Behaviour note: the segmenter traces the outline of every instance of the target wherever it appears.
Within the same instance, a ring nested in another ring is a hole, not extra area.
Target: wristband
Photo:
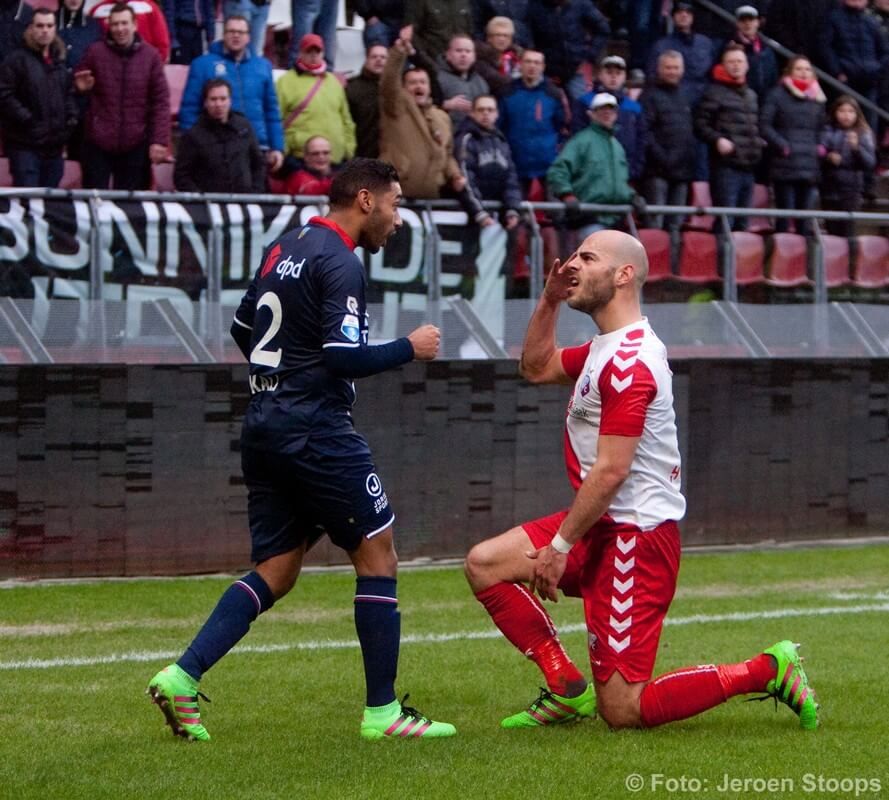
[[[560,533],[557,533],[552,540],[550,544],[551,547],[558,552],[564,554],[568,554],[574,545],[565,540]]]

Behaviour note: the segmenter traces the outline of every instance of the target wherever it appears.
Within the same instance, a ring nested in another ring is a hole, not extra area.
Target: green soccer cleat
[[[397,700],[375,711],[366,708],[360,727],[360,734],[363,739],[372,740],[406,738],[434,738],[455,736],[456,728],[448,723],[434,721],[424,716],[416,709],[403,705],[410,695],[405,695],[400,704]]]
[[[784,639],[763,652],[773,657],[777,663],[776,677],[768,682],[766,689],[767,695],[760,699],[775,698],[776,710],[779,699],[791,708],[799,718],[800,726],[806,730],[814,730],[819,726],[818,711],[820,707],[815,698],[815,692],[809,685],[807,676],[802,666],[802,659],[797,652],[800,645]]]
[[[198,691],[198,683],[176,664],[171,664],[155,675],[150,682],[146,692],[163,713],[174,734],[190,740],[209,741],[211,737],[201,722],[198,696],[209,702],[209,698]]]
[[[506,729],[521,728],[530,728],[576,721],[596,715],[596,700],[593,686],[589,683],[584,692],[576,697],[564,697],[553,693],[542,687],[539,697],[526,709],[502,720],[501,727]]]

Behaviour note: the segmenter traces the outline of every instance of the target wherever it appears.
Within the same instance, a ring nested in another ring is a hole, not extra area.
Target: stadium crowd
[[[558,199],[565,203],[564,226],[580,235],[619,222],[616,218],[582,212],[580,203],[634,203],[641,216],[647,203],[686,204],[693,181],[708,181],[713,205],[749,207],[755,184],[768,184],[775,207],[858,209],[875,184],[881,141],[889,143],[885,125],[848,95],[818,85],[813,64],[883,108],[889,107],[889,0],[760,0],[758,6],[725,0],[716,3],[734,16],[734,26],[691,2],[560,0],[355,0],[354,10],[363,17],[366,57],[360,73],[348,79],[336,70],[336,0],[293,0],[292,44],[278,77],[269,58],[277,52],[265,35],[268,5],[254,0],[224,0],[219,10],[211,0],[61,1],[58,10],[14,0],[0,0],[0,133],[8,166],[7,184],[58,187],[67,161],[80,163],[83,188],[161,189],[153,166],[173,162],[173,185],[183,191],[324,193],[337,170],[353,156],[382,157],[395,164],[409,198],[455,197],[480,226],[495,223],[480,201],[500,200],[504,226],[516,227],[522,200]],[[180,104],[174,95],[168,65],[189,65]],[[800,54],[784,62],[761,39],[761,30]],[[648,215],[646,224],[676,231],[682,219]],[[221,39],[214,41],[220,10],[224,16]],[[540,214],[545,239],[552,220]],[[747,220],[737,217],[732,227],[743,230]]]

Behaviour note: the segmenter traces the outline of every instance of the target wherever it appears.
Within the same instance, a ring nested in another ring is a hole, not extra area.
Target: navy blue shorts
[[[310,548],[325,532],[335,544],[347,551],[356,550],[364,538],[370,538],[386,530],[394,522],[394,514],[375,468],[369,447],[360,435],[354,433],[310,441],[297,455],[260,451],[242,446],[242,466],[248,493],[248,515],[252,541],[252,559],[256,563],[295,549],[305,542]]]

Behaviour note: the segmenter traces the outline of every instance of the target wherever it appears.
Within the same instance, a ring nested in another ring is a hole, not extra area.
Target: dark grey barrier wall
[[[248,400],[245,366],[68,366],[0,367],[0,577],[177,574],[242,569],[250,562],[244,497],[238,457],[239,421]],[[889,361],[695,361],[673,363],[688,515],[682,526],[687,544],[748,542],[889,533]],[[513,361],[422,363],[360,382],[356,421],[375,451],[378,468],[397,515],[398,548],[402,558],[461,556],[474,541],[564,506],[571,500],[561,454],[567,387],[533,387],[518,378]],[[311,555],[315,563],[342,561],[342,553],[324,542]]]

